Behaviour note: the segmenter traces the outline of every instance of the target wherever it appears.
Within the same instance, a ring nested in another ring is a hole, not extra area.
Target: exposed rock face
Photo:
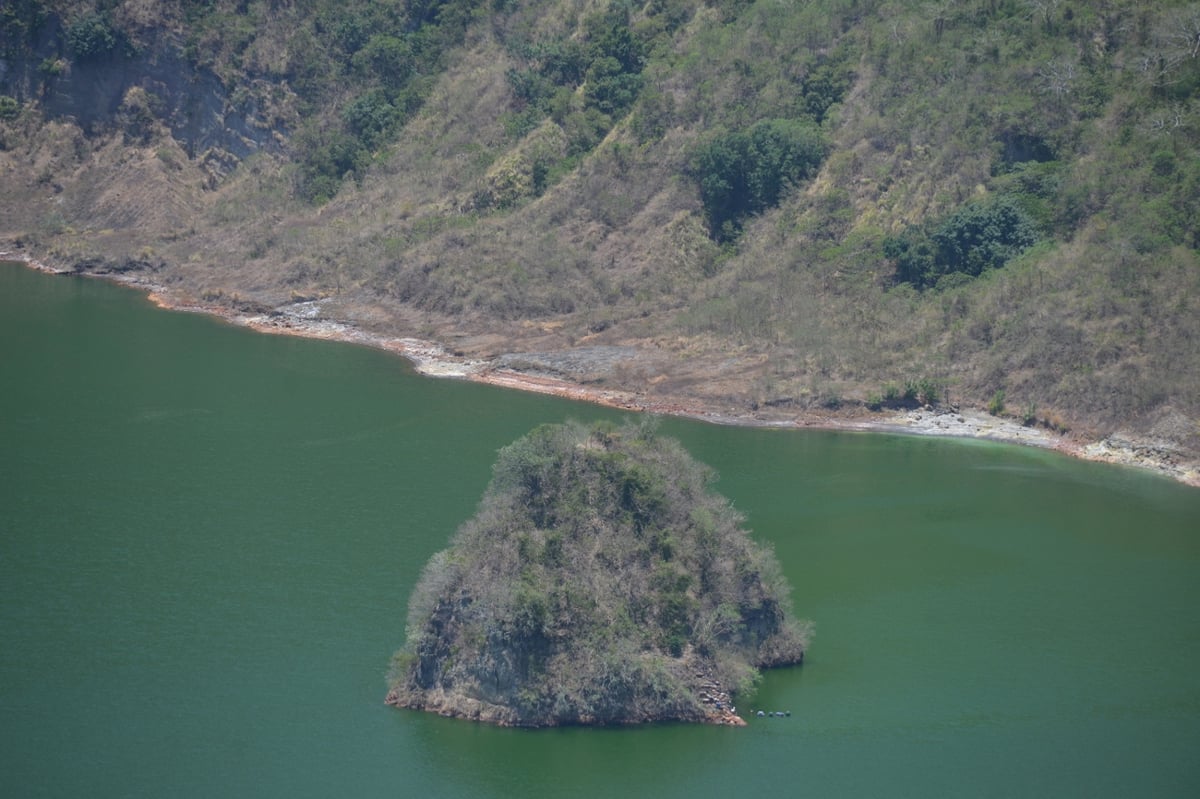
[[[236,159],[277,146],[274,131],[280,120],[269,119],[250,91],[242,102],[235,104],[220,79],[210,70],[193,65],[183,56],[182,45],[166,32],[156,32],[137,48],[120,49],[79,63],[67,56],[62,21],[52,15],[42,26],[36,41],[27,49],[15,47],[0,49],[0,89],[22,101],[36,99],[49,119],[71,118],[87,133],[114,124],[129,125],[119,118],[135,97],[140,108],[167,126],[191,158],[212,151]],[[47,75],[42,65],[57,61],[61,65],[56,74]]]
[[[493,480],[476,516],[460,529],[450,548],[431,559],[410,601],[407,644],[394,660],[389,704],[508,725],[608,724],[676,720],[739,724],[732,696],[753,686],[759,667],[801,663],[808,629],[790,618],[787,588],[771,552],[751,541],[729,503],[706,488],[712,473],[689,458],[679,445],[643,429],[569,426],[543,426],[501,452]]]

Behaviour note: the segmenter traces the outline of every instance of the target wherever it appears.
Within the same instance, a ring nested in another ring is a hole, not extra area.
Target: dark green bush
[[[692,169],[699,186],[711,236],[718,241],[729,241],[738,237],[745,218],[775,206],[792,186],[814,174],[827,153],[827,145],[818,129],[807,121],[773,119],[759,122],[747,131],[736,131],[719,135],[700,147],[693,158]]]
[[[76,20],[67,27],[66,34],[67,47],[77,60],[84,61],[104,57],[114,52],[120,42],[121,36],[111,25],[106,15],[94,12],[83,16]]]
[[[1034,401],[1030,401],[1025,407],[1022,413],[1022,423],[1026,426],[1034,426],[1037,422],[1037,406]]]
[[[557,86],[577,86],[582,82],[594,55],[586,43],[578,40],[571,39],[564,41],[549,42],[538,48],[534,56],[535,60],[540,61],[539,73]]]
[[[361,176],[370,161],[370,152],[358,138],[341,131],[319,133],[302,134],[298,193],[308,201],[316,203],[326,202],[338,193],[343,178]]]
[[[906,402],[915,402],[921,404],[935,405],[941,400],[943,392],[942,385],[939,381],[925,377],[918,379],[910,379],[906,381],[903,395]]]
[[[992,202],[972,204],[953,214],[935,230],[932,237],[938,248],[938,260],[949,267],[946,271],[957,271],[978,276],[984,269],[998,267],[1036,242],[1038,237],[1034,226],[1016,202],[1007,198],[1000,198]]]
[[[642,79],[640,74],[625,71],[620,61],[610,56],[605,56],[594,61],[587,71],[586,80],[586,102],[603,113],[611,115],[619,114],[632,105],[641,89]]]
[[[366,92],[354,100],[343,110],[342,117],[350,131],[367,147],[372,147],[385,138],[402,122],[404,117],[403,110],[394,105],[383,90],[375,89]]]
[[[354,68],[360,75],[376,79],[384,87],[395,90],[403,87],[412,76],[415,70],[415,58],[411,44],[406,39],[386,34],[378,34],[371,37],[362,49],[355,53],[352,60]]]
[[[529,107],[543,111],[550,98],[554,96],[557,87],[555,82],[543,72],[533,68],[511,68],[506,73],[506,78],[513,95],[518,101],[519,111]]]
[[[1036,229],[1029,216],[1012,197],[1001,197],[991,201],[968,204],[928,230],[924,227],[913,227],[898,236],[885,238],[882,246],[884,255],[895,263],[897,282],[905,282],[922,289],[937,286],[943,279],[959,274],[974,277],[989,269],[999,268],[1039,240]]]
[[[628,13],[622,13],[615,4],[608,13],[591,16],[585,24],[588,31],[588,38],[593,60],[604,58],[613,58],[619,63],[621,71],[629,73],[640,73],[645,63],[645,45],[630,31]]]
[[[836,103],[840,102],[854,80],[854,73],[843,64],[826,62],[811,69],[802,81],[801,88],[804,99],[804,107],[817,123],[821,122],[829,108]]]

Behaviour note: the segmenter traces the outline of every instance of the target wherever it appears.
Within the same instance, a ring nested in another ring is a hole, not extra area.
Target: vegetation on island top
[[[690,457],[677,442],[654,433],[652,425],[545,425],[500,451],[491,482],[474,517],[459,529],[449,548],[430,559],[409,601],[406,644],[393,658],[389,704],[509,725],[615,724],[670,720],[738,723],[730,701],[754,688],[760,668],[802,662],[810,627],[791,617],[789,588],[769,547],[752,541],[730,503],[710,489],[715,473]]]

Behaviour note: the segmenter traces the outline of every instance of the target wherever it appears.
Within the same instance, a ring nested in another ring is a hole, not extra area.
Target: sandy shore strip
[[[0,252],[0,259],[21,262],[36,270],[52,274],[79,274],[107,279],[144,290],[152,303],[165,309],[209,314],[260,332],[347,342],[387,350],[408,359],[418,373],[432,377],[463,379],[511,389],[546,394],[635,412],[682,417],[718,424],[805,429],[849,430],[980,439],[1051,449],[1077,458],[1148,469],[1191,486],[1200,487],[1200,463],[1185,457],[1172,442],[1154,440],[1121,431],[1098,441],[1081,441],[1012,420],[996,417],[978,409],[935,408],[833,415],[804,411],[785,418],[766,419],[753,413],[711,408],[690,398],[649,397],[638,393],[584,385],[564,379],[526,373],[489,362],[456,357],[438,343],[411,337],[389,337],[370,334],[347,323],[324,317],[320,301],[293,303],[266,313],[248,314],[215,304],[179,302],[168,290],[138,275],[94,274],[51,266],[22,252]]]
[[[71,274],[72,270],[50,266],[32,257],[27,253],[20,251],[0,251],[0,261],[20,262],[37,271],[43,272],[48,274],[59,275]]]
[[[1189,485],[1200,487],[1200,464],[1181,459],[1172,443],[1146,440],[1127,434],[1114,434],[1101,441],[1077,442],[1042,428],[1028,426],[975,409],[930,408],[874,413],[864,410],[854,418],[804,412],[787,419],[764,419],[750,412],[740,413],[708,407],[687,398],[651,397],[632,392],[588,386],[565,379],[533,374],[499,366],[491,362],[455,357],[437,343],[413,338],[392,338],[373,336],[343,323],[324,320],[304,309],[288,307],[270,315],[243,316],[216,311],[226,318],[259,331],[345,341],[385,349],[407,358],[419,374],[435,377],[451,377],[511,389],[550,395],[634,412],[682,417],[718,424],[803,429],[847,430],[979,439],[1050,449],[1078,458],[1148,469]]]

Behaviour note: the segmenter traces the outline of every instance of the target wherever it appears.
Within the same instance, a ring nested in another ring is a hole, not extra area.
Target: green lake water
[[[791,710],[789,719],[751,719],[746,729],[661,725],[624,729],[508,730],[384,707],[388,657],[402,642],[406,599],[423,564],[475,510],[497,450],[540,423],[618,416],[605,409],[460,382],[420,378],[395,356],[361,347],[255,334],[202,316],[156,310],[138,293],[93,280],[47,276],[0,264],[0,797],[725,797],[777,793],[823,796],[1198,796],[1200,792],[1200,492],[1142,473],[1009,446],[882,435],[743,429],[664,419],[662,428],[722,475],[716,487],[736,503],[756,537],[772,543],[794,588],[796,610],[817,624],[806,665],[772,672],[740,709]]]

